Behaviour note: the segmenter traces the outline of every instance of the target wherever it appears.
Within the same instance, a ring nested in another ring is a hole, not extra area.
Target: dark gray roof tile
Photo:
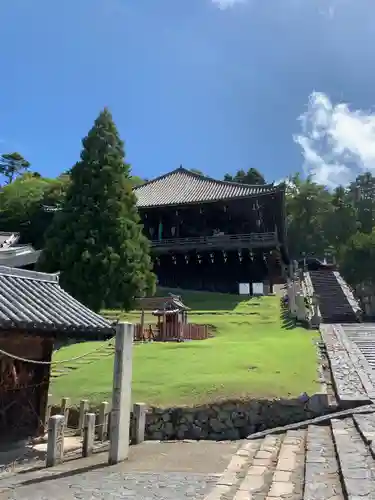
[[[174,171],[150,181],[134,189],[137,196],[137,206],[141,208],[168,205],[176,205],[205,202],[269,194],[279,191],[282,188],[272,185],[250,185],[216,180],[192,172],[181,167]]]
[[[59,332],[87,334],[87,336],[101,334],[107,335],[114,334],[114,329],[112,324],[83,305],[60,287],[58,275],[42,273],[0,266],[0,325],[1,329],[12,328],[17,328],[54,331]]]

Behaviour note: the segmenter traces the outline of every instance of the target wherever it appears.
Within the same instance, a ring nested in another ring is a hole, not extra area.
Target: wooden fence
[[[210,337],[209,331],[207,325],[191,324],[191,323],[180,325],[181,331],[180,335],[170,324],[166,324],[166,328],[164,328],[164,324],[160,322],[160,328],[155,325],[145,325],[142,331],[142,324],[135,324],[134,335],[134,341],[141,341],[145,342],[150,341],[164,341],[187,340],[204,340]]]

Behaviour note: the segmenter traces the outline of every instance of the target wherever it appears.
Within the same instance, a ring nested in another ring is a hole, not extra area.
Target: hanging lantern
[[[226,211],[227,213],[227,206],[224,205],[223,209],[225,213]]]
[[[201,264],[202,260],[202,258],[200,254],[197,254],[198,263]]]
[[[157,265],[160,265],[160,261],[159,257],[157,257],[155,262],[156,262]]]
[[[224,262],[227,262],[227,255],[225,251],[223,251],[223,254]]]
[[[145,220],[146,219],[148,218],[147,213],[144,214],[144,215]]]
[[[200,214],[203,214],[204,212],[203,208],[200,208]]]
[[[210,256],[211,261],[213,264],[214,260],[214,254],[212,253],[209,254]]]
[[[178,210],[176,210],[175,213],[176,216],[180,215],[179,214]]]
[[[185,261],[187,265],[189,262],[189,255],[185,254],[184,258],[185,256]]]
[[[250,250],[249,255],[250,260],[252,261],[254,257],[252,250]]]
[[[172,257],[172,261],[175,266],[176,264],[176,257],[174,254]]]
[[[238,250],[238,257],[240,262],[242,262],[243,258],[241,250]]]

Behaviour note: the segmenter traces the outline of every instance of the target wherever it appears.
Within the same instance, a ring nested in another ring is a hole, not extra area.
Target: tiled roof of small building
[[[41,333],[43,331],[63,333],[67,335],[71,333],[74,337],[83,336],[88,339],[105,336],[109,337],[114,335],[114,328],[111,323],[89,309],[74,298],[60,287],[58,275],[0,266],[0,329],[14,329],[33,330]]]
[[[281,190],[281,188],[272,184],[266,185],[250,185],[224,181],[215,180],[180,167],[174,171],[150,181],[133,189],[137,196],[137,206],[141,208],[168,205],[177,205],[246,197],[273,193]]]

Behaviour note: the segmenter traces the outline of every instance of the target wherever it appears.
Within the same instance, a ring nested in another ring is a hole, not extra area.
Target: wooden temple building
[[[51,358],[55,342],[67,341],[98,340],[110,338],[115,334],[113,325],[75,300],[59,286],[59,279],[57,274],[40,273],[28,270],[0,266],[0,443],[10,439],[17,439],[37,436],[44,433],[44,427],[47,404]]]
[[[240,283],[266,282],[277,283],[281,278],[284,266],[288,261],[286,245],[285,206],[285,188],[272,185],[249,185],[211,179],[180,167],[173,171],[135,188],[138,201],[137,205],[143,222],[145,234],[150,238],[154,263],[154,267],[160,286],[188,289],[238,293]]]
[[[249,185],[212,179],[180,167],[173,171],[152,180],[134,189],[145,233],[150,240],[155,272],[160,286],[196,290],[239,293],[239,283],[267,282],[271,285],[280,281],[283,274],[284,266],[289,263],[286,245],[286,226],[285,187],[272,185]],[[44,211],[55,212],[59,207],[44,207]]]

